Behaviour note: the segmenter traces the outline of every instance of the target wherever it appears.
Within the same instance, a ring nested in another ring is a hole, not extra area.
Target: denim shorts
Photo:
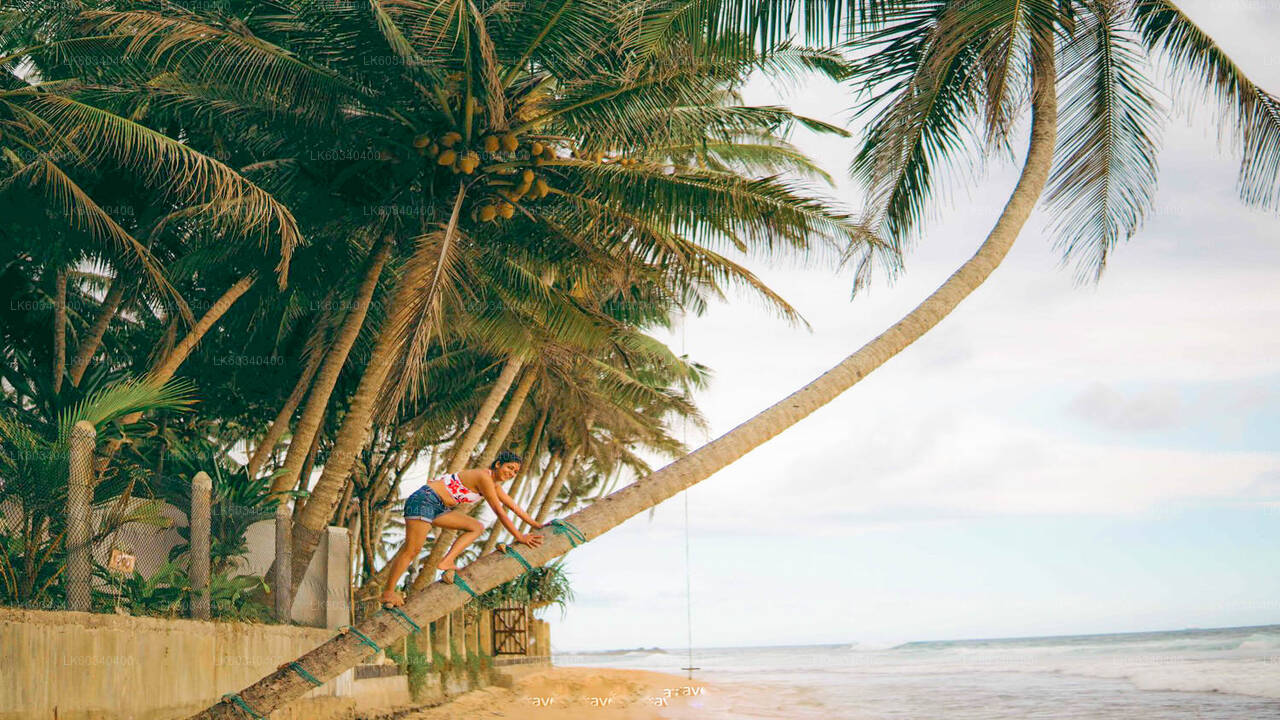
[[[450,511],[439,496],[429,486],[425,485],[405,499],[403,514],[406,519],[420,519],[430,521],[440,515]]]

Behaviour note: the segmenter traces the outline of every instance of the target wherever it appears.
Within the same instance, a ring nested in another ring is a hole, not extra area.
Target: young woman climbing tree
[[[522,534],[503,509],[504,504],[533,528],[542,528],[541,524],[516,504],[499,484],[514,479],[520,468],[521,458],[513,452],[502,451],[488,469],[468,469],[429,480],[405,500],[404,509],[406,532],[405,542],[392,560],[381,601],[384,606],[404,605],[404,599],[395,589],[401,577],[421,550],[431,525],[444,529],[462,531],[436,569],[444,571],[457,570],[456,561],[459,555],[481,535],[484,526],[465,512],[451,508],[485,499],[498,518],[518,542],[534,547],[541,545],[543,536],[538,534]]]

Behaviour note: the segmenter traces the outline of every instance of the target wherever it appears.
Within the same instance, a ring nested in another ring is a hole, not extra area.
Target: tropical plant
[[[99,611],[115,611],[133,615],[162,616],[172,618],[181,616],[185,609],[185,601],[190,591],[183,568],[173,562],[166,562],[147,577],[135,570],[127,574],[116,573],[101,565],[95,565],[94,576],[96,583],[93,606]]]
[[[137,571],[123,575],[100,565],[95,567],[94,609],[104,612],[118,612],[138,616],[183,617],[187,615],[194,593],[185,564],[170,560],[146,577]],[[265,622],[273,617],[274,609],[259,600],[268,592],[262,577],[247,575],[232,575],[224,570],[210,573],[209,588],[211,617],[216,620],[243,622]]]
[[[0,210],[6,218],[0,244],[21,250],[15,255],[31,268],[43,296],[34,315],[52,320],[45,328],[47,370],[56,391],[66,379],[74,386],[98,351],[108,324],[120,313],[128,278],[194,327],[153,369],[156,385],[167,380],[208,328],[197,322],[170,273],[176,250],[212,235],[222,244],[243,247],[242,240],[274,239],[279,251],[276,269],[284,283],[290,254],[301,238],[292,215],[278,200],[219,161],[195,151],[186,142],[140,122],[146,115],[144,107],[119,115],[94,100],[94,83],[104,77],[104,67],[120,63],[112,72],[129,75],[134,70],[124,58],[80,53],[64,43],[82,6],[68,2],[34,3],[0,3],[4,33],[0,42]],[[96,318],[75,327],[72,303],[80,293]]]
[[[135,413],[165,409],[175,410],[187,407],[191,402],[189,384],[177,380],[160,387],[140,382],[125,381],[95,389],[72,406],[60,409],[54,418],[42,413],[49,405],[0,405],[0,600],[7,603],[49,605],[63,602],[62,573],[65,561],[66,511],[71,436],[76,423],[87,422],[96,429],[99,446],[112,441],[119,421]],[[131,472],[112,475],[94,485],[92,503],[99,518],[90,542],[98,541],[125,523],[162,524],[154,504],[123,503],[136,477]]]
[[[505,606],[512,603],[529,605],[532,610],[554,605],[560,607],[563,612],[574,597],[568,575],[564,567],[564,561],[560,560],[525,572],[523,575],[499,585],[480,596],[477,602],[480,608],[489,609]]]

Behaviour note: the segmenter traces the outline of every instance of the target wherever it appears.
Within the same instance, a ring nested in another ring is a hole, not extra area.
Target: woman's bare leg
[[[409,518],[405,520],[406,528],[406,535],[404,543],[391,562],[389,572],[381,599],[384,604],[402,605],[404,600],[395,590],[401,577],[420,552],[424,544],[428,531],[432,523],[426,520],[417,518]]]
[[[445,570],[457,570],[456,560],[465,548],[478,539],[483,530],[483,525],[477,520],[460,511],[453,511],[436,517],[433,522],[436,526],[449,529],[462,531],[452,546],[438,565],[436,569]]]

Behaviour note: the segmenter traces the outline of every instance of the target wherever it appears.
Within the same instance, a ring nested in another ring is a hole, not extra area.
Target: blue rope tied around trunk
[[[551,519],[548,524],[552,526],[552,531],[556,534],[564,535],[569,539],[571,546],[576,547],[580,544],[587,541],[585,535],[575,526],[571,523],[567,521],[559,519]]]
[[[503,553],[514,558],[518,561],[525,567],[527,571],[532,571],[534,568],[527,560],[510,545],[503,545],[502,548]]]
[[[350,632],[355,634],[361,639],[361,643],[366,645],[373,649],[376,652],[381,652],[382,650],[375,642],[355,628],[347,625],[344,625],[339,628],[340,633]]]
[[[257,712],[245,701],[238,694],[232,693],[222,695],[222,701],[230,701],[238,706],[253,719],[257,720],[266,720],[264,716]]]
[[[455,574],[452,583],[471,595],[473,598],[478,599],[478,595],[464,580],[460,575]]]
[[[385,607],[383,612],[390,614],[408,628],[415,632],[420,632],[422,628],[408,615],[398,608],[394,607]]]
[[[321,686],[324,683],[310,673],[297,661],[293,661],[284,666],[292,670],[309,683],[317,687]]]

